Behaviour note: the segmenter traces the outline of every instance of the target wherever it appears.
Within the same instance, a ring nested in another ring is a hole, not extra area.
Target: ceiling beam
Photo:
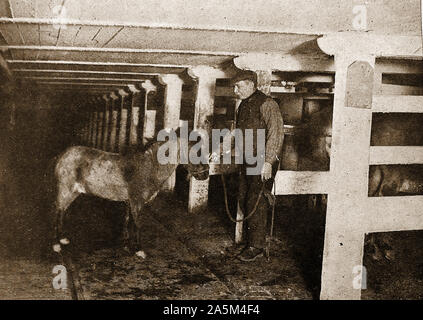
[[[96,76],[94,75],[103,76],[119,76],[135,78],[149,76],[156,76],[162,73],[153,73],[131,72],[126,72],[104,71],[77,70],[64,70],[42,69],[12,69],[13,72],[19,74],[43,75],[46,76],[57,76],[65,74],[71,77],[77,77],[87,75]]]
[[[178,54],[216,56],[237,56],[243,54],[243,52],[231,52],[219,51],[197,50],[185,50],[163,49],[151,49],[129,48],[116,48],[94,47],[59,46],[19,45],[0,45],[0,51],[15,50],[22,50],[45,51],[64,51],[87,52],[103,52],[110,53],[108,52],[125,53],[143,53],[174,54]]]
[[[139,73],[178,74],[184,72],[190,65],[161,64],[139,63],[106,62],[88,61],[69,61],[61,60],[63,61],[47,60],[10,60],[6,60],[12,70],[19,69],[32,70],[68,70],[74,72],[100,72],[123,73]]]
[[[422,41],[422,36],[406,36],[378,35],[365,33],[349,32],[339,32],[324,35],[317,40],[318,45],[321,50],[328,55],[351,55],[352,53],[360,55],[371,55],[376,57],[397,58],[417,59],[421,60],[423,58]]]
[[[290,33],[293,34],[297,33],[293,31],[289,32],[281,30],[275,30],[275,28],[265,28],[231,27],[227,26],[223,27],[218,27],[210,25],[208,26],[199,26],[193,27],[167,23],[144,23],[103,20],[86,20],[76,19],[54,18],[41,18],[19,17],[16,18],[0,17],[0,24],[25,24],[61,26],[87,26],[110,27],[139,28],[152,29],[179,30],[213,31],[214,32],[218,31],[223,32],[232,32],[259,33],[282,34]],[[297,34],[320,35],[325,33],[323,32],[309,31],[302,30]]]
[[[119,83],[103,83],[83,82],[78,82],[58,81],[38,81],[35,83],[43,85],[50,85],[55,86],[59,85],[66,86],[85,86],[100,87],[104,87],[104,86],[112,88],[116,87],[119,88],[127,87],[127,84]]]
[[[29,80],[33,80],[37,81],[39,80],[44,81],[42,80],[55,81],[65,81],[71,83],[76,82],[74,83],[78,83],[81,81],[85,81],[88,83],[98,83],[119,82],[130,84],[130,83],[134,83],[145,82],[143,81],[153,78],[151,77],[144,77],[144,79],[139,78],[137,79],[127,79],[117,78],[83,77],[79,78],[73,77],[44,77],[24,76],[17,76],[16,78]]]
[[[205,52],[198,54],[194,51],[166,50],[141,50],[115,49],[108,51],[108,49],[90,48],[86,51],[87,48],[79,48],[81,51],[69,49],[66,47],[43,47],[43,50],[37,50],[38,46],[12,46],[10,50],[8,46],[1,46],[9,56],[8,60],[32,60],[59,61],[92,62],[98,62],[101,66],[106,62],[110,65],[119,65],[123,60],[127,63],[144,65],[149,64],[162,66],[167,65],[171,65],[183,68],[200,65],[218,66],[233,59],[234,55],[219,55],[214,53],[208,54]],[[47,48],[53,49],[48,51]]]
[[[110,93],[117,90],[113,89],[113,90],[107,88],[103,89],[83,88],[54,88],[46,86],[42,86],[38,88],[44,92],[49,92],[53,91],[56,93],[73,93],[80,94],[78,93],[89,94],[87,93],[93,94],[97,94],[102,95]]]

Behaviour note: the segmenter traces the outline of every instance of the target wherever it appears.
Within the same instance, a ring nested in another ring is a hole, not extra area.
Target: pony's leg
[[[133,204],[131,204],[131,212],[136,228],[136,255],[140,257],[145,258],[146,256],[144,252],[139,248],[141,248],[140,241],[141,228],[142,226],[140,218],[140,213],[142,209],[142,206],[138,206]]]
[[[131,210],[130,203],[128,202],[126,202],[125,214],[124,219],[123,238],[123,244],[125,249],[129,248],[130,244],[129,226],[130,220]]]
[[[57,219],[56,226],[56,240],[60,243],[56,243],[53,247],[54,251],[60,252],[61,248],[59,244],[66,245],[70,243],[68,239],[63,236],[63,227],[65,214],[67,209],[74,200],[78,197],[79,193],[75,191],[72,191],[65,187],[59,187],[59,190],[56,202],[56,207],[55,211]]]

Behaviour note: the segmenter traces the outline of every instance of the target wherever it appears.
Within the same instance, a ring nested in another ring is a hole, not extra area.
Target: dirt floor
[[[210,195],[210,205],[206,211],[196,215],[186,213],[186,203],[171,195],[161,195],[143,215],[145,228],[142,234],[142,250],[148,255],[145,259],[130,255],[122,249],[121,234],[122,220],[124,209],[123,205],[89,197],[80,198],[71,209],[69,221],[70,235],[73,239],[73,257],[78,268],[84,299],[298,299],[319,299],[320,278],[325,216],[319,211],[305,210],[302,205],[307,198],[296,197],[292,203],[297,207],[285,207],[288,202],[279,200],[276,212],[275,237],[271,245],[271,256],[269,262],[265,258],[253,263],[240,262],[229,253],[233,244],[234,226],[227,218],[221,204],[219,190]],[[394,261],[383,259],[377,262],[371,258],[371,248],[366,246],[364,264],[367,270],[366,289],[362,291],[362,299],[423,299],[423,239],[422,232],[398,232],[391,235],[393,248],[396,254]],[[98,213],[87,218],[87,212],[92,211]],[[103,221],[103,228],[99,228],[98,220]]]
[[[65,226],[71,242],[69,248],[82,288],[82,296],[87,299],[319,299],[320,278],[325,216],[321,211],[304,209],[307,197],[296,197],[288,208],[288,202],[279,197],[277,202],[275,226],[275,238],[272,242],[270,262],[263,258],[253,263],[244,263],[234,259],[230,252],[234,235],[234,226],[227,218],[223,207],[221,190],[212,176],[209,206],[205,212],[194,215],[186,212],[186,191],[180,191],[174,195],[161,194],[143,215],[142,249],[147,254],[145,259],[127,253],[122,247],[123,204],[86,196],[79,197],[69,209]],[[71,299],[71,290],[52,290],[53,267],[61,262],[58,256],[51,253],[50,247],[45,239],[49,223],[28,223],[25,211],[19,216],[19,223],[8,224],[13,233],[2,234],[0,245],[0,299]],[[423,233],[416,232],[397,232],[392,234],[392,246],[396,255],[392,262],[385,259],[377,261],[371,260],[371,250],[366,247],[364,262],[367,272],[366,290],[362,291],[362,299],[423,299]],[[30,210],[44,211],[46,206],[34,206],[41,198],[34,196],[20,201]],[[232,197],[231,202],[234,211],[234,202]]]
[[[198,215],[191,215],[186,212],[184,203],[171,196],[161,196],[143,216],[144,230],[142,234],[142,248],[148,257],[144,259],[126,253],[121,246],[107,247],[108,239],[103,238],[104,243],[92,241],[90,245],[81,241],[74,241],[75,264],[79,266],[79,274],[83,290],[83,294],[86,299],[311,299],[312,295],[305,282],[295,260],[288,255],[289,246],[280,240],[273,243],[271,260],[262,259],[254,263],[242,263],[232,257],[229,250],[233,243],[233,227],[225,221],[226,217],[212,208]],[[74,210],[93,200],[86,198],[75,204]]]

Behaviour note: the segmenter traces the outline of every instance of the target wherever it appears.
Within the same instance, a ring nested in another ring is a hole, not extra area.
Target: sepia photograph
[[[0,300],[132,300],[157,302],[157,319],[251,316],[267,318],[264,304],[284,300],[423,300],[423,53],[422,0],[0,0]]]

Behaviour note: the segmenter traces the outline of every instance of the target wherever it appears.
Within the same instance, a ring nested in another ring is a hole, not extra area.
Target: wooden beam
[[[423,89],[422,87],[412,86],[402,85],[386,84],[382,84],[380,87],[380,94],[383,95],[423,95]]]
[[[366,213],[366,219],[362,219],[362,230],[368,233],[373,232],[406,231],[407,230],[419,230],[423,229],[423,214],[422,210],[423,206],[423,196],[395,196],[391,197],[369,197],[365,203],[367,208]]]
[[[370,149],[370,156],[369,165],[379,165],[400,164],[404,165],[409,164],[423,164],[423,146],[371,146]]]
[[[254,71],[259,70],[267,70],[293,72],[295,71],[310,72],[334,72],[335,68],[334,63],[332,58],[324,55],[301,55],[260,53],[250,53],[241,55],[233,60],[236,67],[242,70],[250,70]]]
[[[128,84],[120,83],[103,83],[95,82],[97,83],[91,82],[92,83],[80,82],[68,82],[56,81],[58,82],[52,81],[38,81],[37,84],[44,85],[54,86],[58,85],[73,86],[91,86],[96,87],[104,86],[114,88],[112,87],[117,87],[119,88],[128,86],[126,85]]]
[[[331,180],[329,171],[324,171],[320,172],[316,171],[289,171],[281,170],[276,173],[274,186],[276,195],[283,195],[306,194],[325,194],[329,193]]]
[[[376,70],[382,73],[394,74],[423,73],[423,64],[421,61],[413,60],[405,60],[391,59],[381,58],[376,60],[375,70]]]
[[[128,72],[173,73],[182,73],[189,65],[162,64],[144,63],[107,62],[91,61],[56,60],[12,60],[10,59],[6,62],[11,65],[13,69],[17,68],[36,69],[46,69],[44,68],[77,71],[75,70],[88,71],[105,71]]]
[[[95,76],[102,77],[107,77],[116,76],[117,78],[122,77],[134,78],[135,79],[144,78],[148,76],[157,76],[164,73],[160,73],[156,72],[155,73],[145,72],[127,72],[105,71],[77,70],[65,70],[43,69],[12,69],[13,72],[19,76],[41,76],[58,77],[66,75],[68,77],[91,77]]]
[[[423,59],[422,42],[421,36],[378,35],[363,32],[338,32],[324,35],[317,40],[319,48],[328,55],[343,54],[347,54],[353,50],[357,56],[362,55],[371,55],[375,57],[397,58],[412,59]]]
[[[163,49],[149,49],[133,48],[129,48],[89,47],[65,46],[33,45],[0,45],[0,51],[15,50],[42,51],[56,51],[79,52],[85,52],[126,53],[150,53],[167,54],[165,53],[174,54],[188,54],[195,55],[218,56],[235,56],[243,54],[242,52],[209,51],[205,50],[185,50]]]
[[[390,113],[423,113],[423,96],[397,95],[375,95],[373,98],[373,104],[372,108],[373,112]]]
[[[128,84],[135,83],[139,83],[152,78],[145,76],[143,79],[142,77],[136,78],[115,78],[93,77],[50,77],[48,76],[44,77],[22,76],[17,76],[16,78],[31,80],[38,81],[38,80],[42,81],[46,80],[51,81],[57,80],[60,82],[65,81],[71,83],[79,83],[80,81],[84,81],[90,83],[104,83],[113,82],[117,83],[122,82]]]
[[[98,62],[102,63],[107,62],[114,64],[124,61],[134,64],[143,64],[168,65],[189,66],[206,65],[217,66],[229,61],[237,54],[233,53],[224,56],[223,52],[213,52],[190,50],[166,50],[156,49],[152,50],[146,49],[110,48],[61,47],[47,46],[13,46],[9,48],[3,45],[3,49],[12,55],[12,60],[19,59],[53,61],[51,60],[64,61],[73,61]]]

